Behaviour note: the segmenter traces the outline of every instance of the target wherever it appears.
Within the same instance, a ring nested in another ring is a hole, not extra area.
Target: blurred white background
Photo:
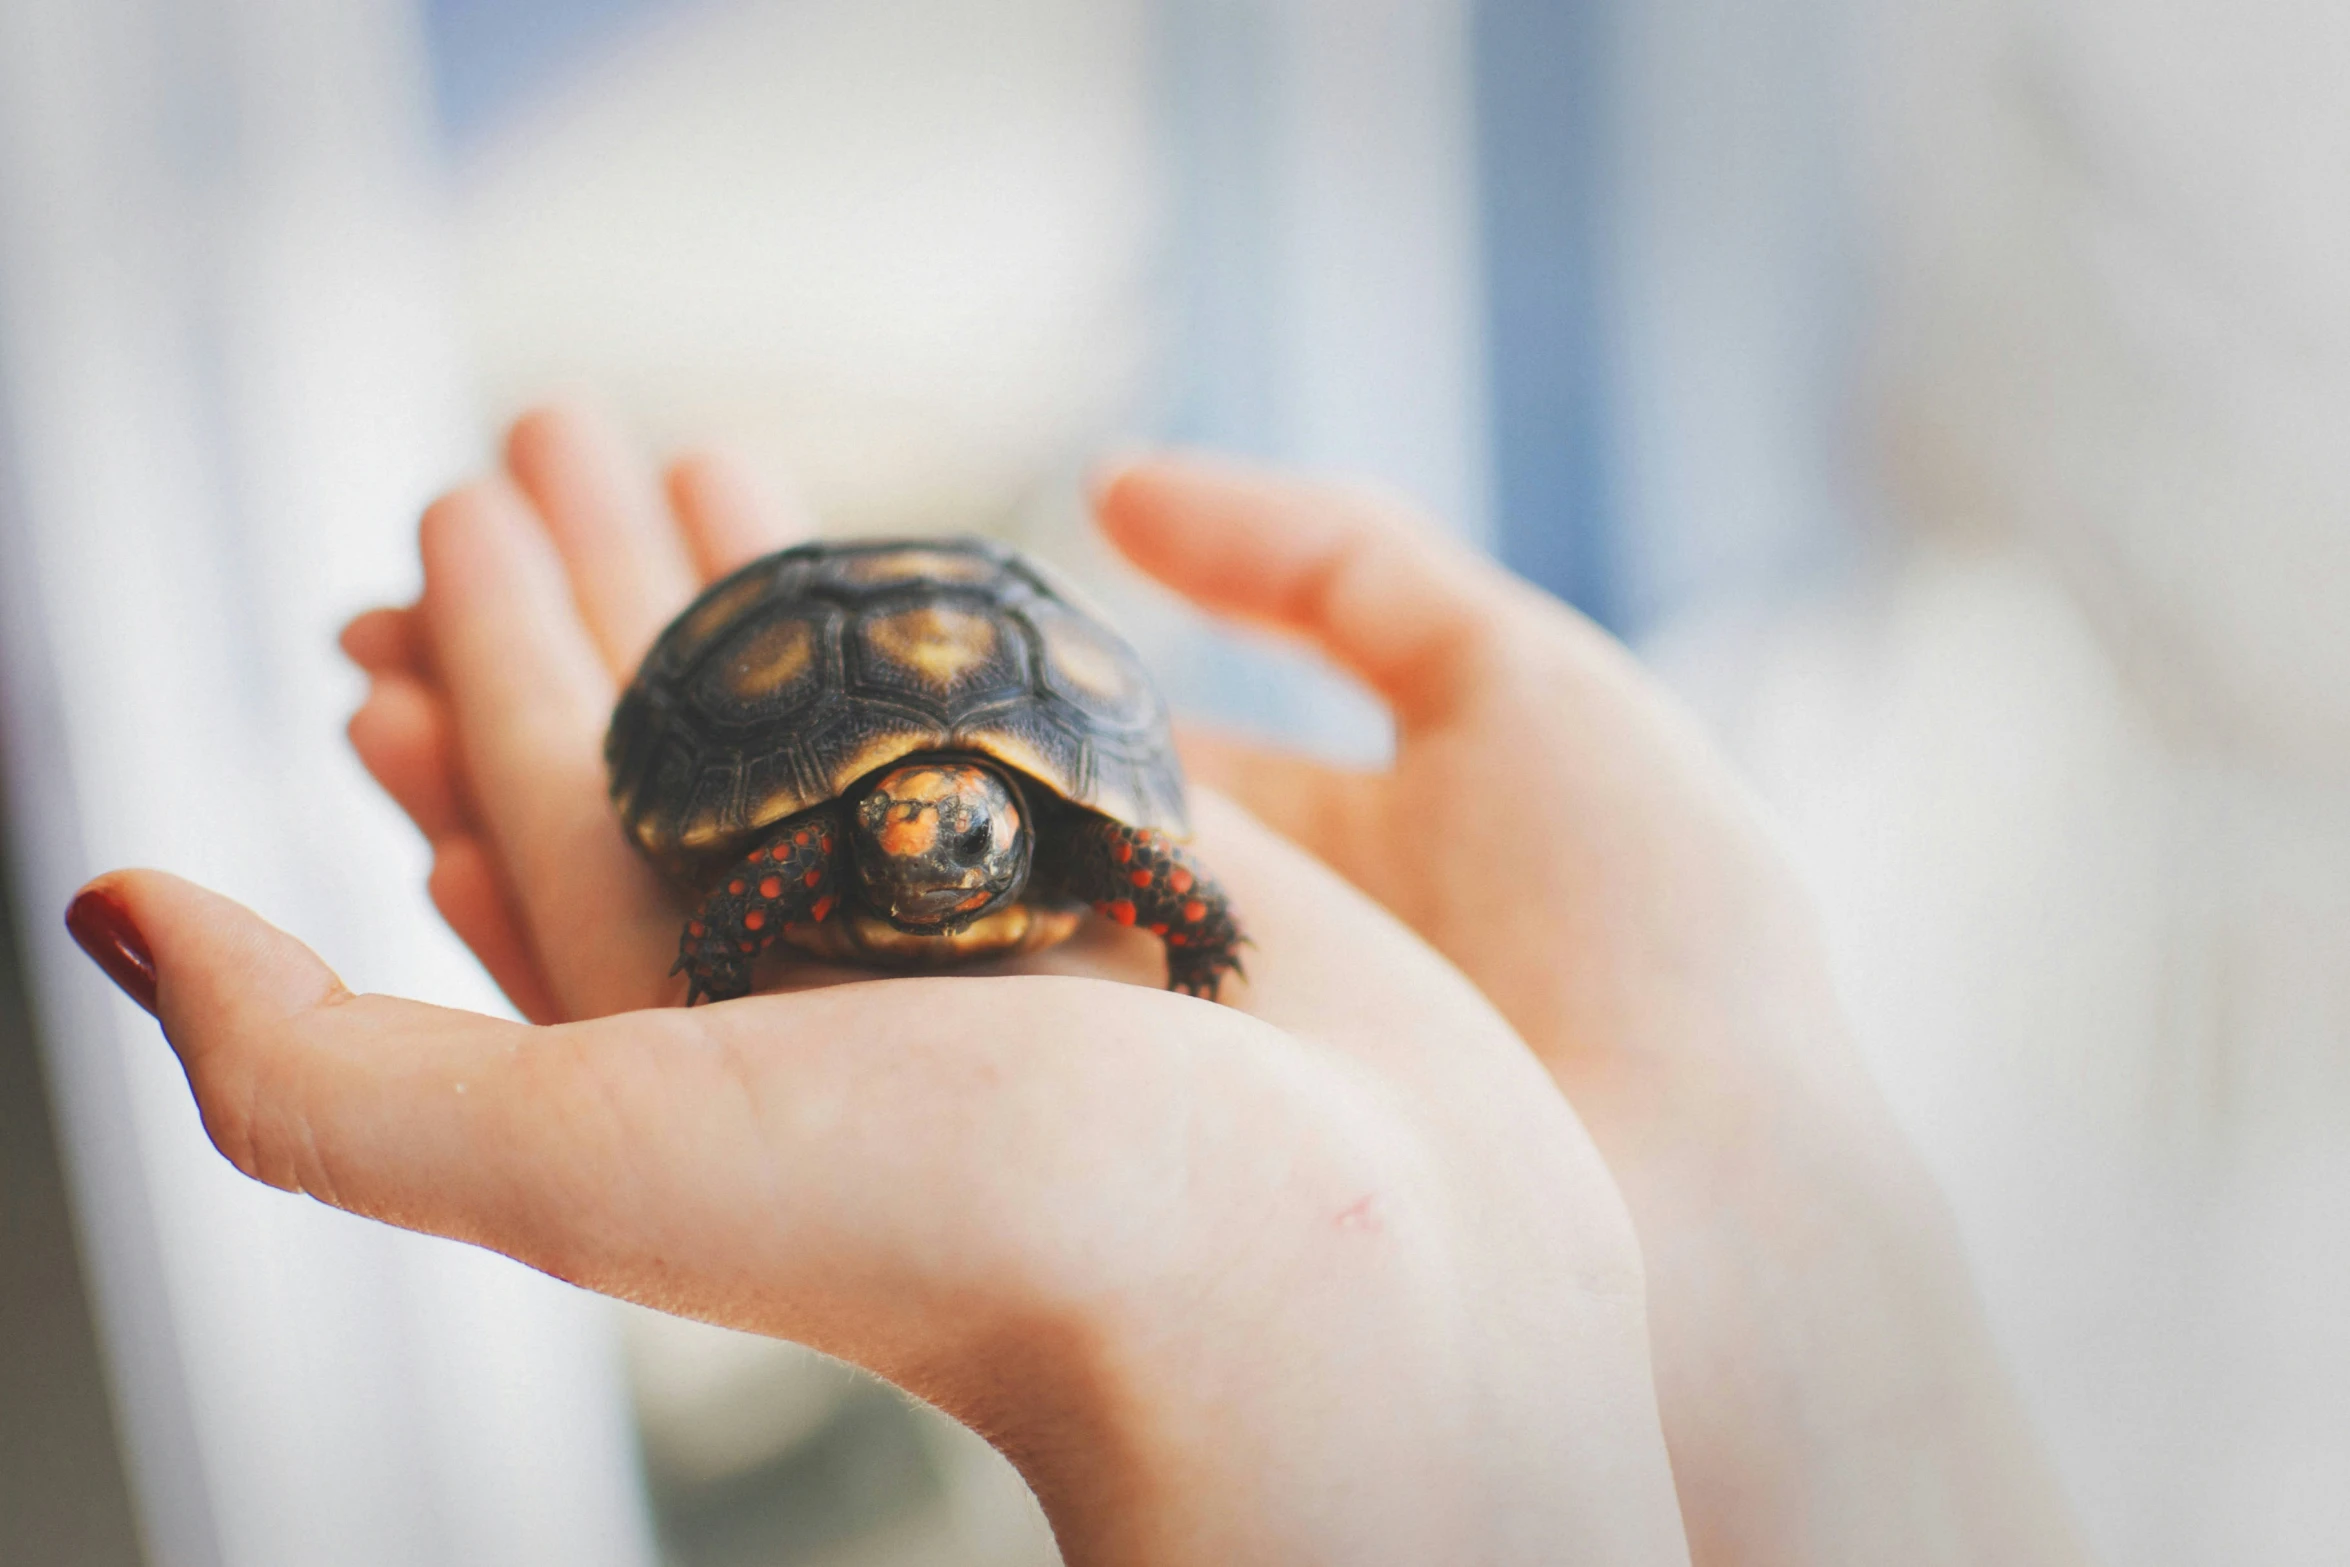
[[[231,1564],[1037,1562],[1052,1548],[1016,1477],[969,1435],[816,1356],[600,1303],[483,1254],[385,1231],[246,1184],[209,1152],[168,1054],[67,945],[55,913],[92,870],[138,860],[198,875],[311,937],[356,985],[497,1005],[422,899],[423,854],[340,745],[357,689],[330,649],[344,616],[413,587],[412,519],[529,399],[582,391],[659,445],[714,435],[744,451],[839,530],[986,527],[1062,559],[1119,606],[1183,708],[1359,757],[1383,744],[1368,706],[1299,658],[1245,649],[1120,576],[1084,533],[1076,480],[1093,455],[1131,439],[1187,439],[1383,479],[1623,633],[1697,706],[1772,804],[1825,906],[1847,999],[1881,1079],[1952,1196],[1999,1330],[2094,1540],[2116,1562],[2350,1561],[2350,703],[2349,17],[2315,2],[1882,0],[594,0],[16,0],[0,12],[0,690],[16,921],[123,1479],[12,1434],[0,1560]],[[31,1396],[0,1400],[0,1429],[66,1429]],[[60,1519],[111,1504],[137,1529],[75,1533]]]

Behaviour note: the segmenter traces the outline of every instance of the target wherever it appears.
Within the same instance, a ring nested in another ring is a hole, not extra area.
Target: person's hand
[[[1474,980],[1536,1052],[1593,1133],[1631,1207],[1646,1257],[1660,1399],[1694,1557],[1701,1563],[2077,1560],[2064,1509],[2007,1390],[1945,1216],[1858,1062],[1832,997],[1809,903],[1727,768],[1617,644],[1563,606],[1372,494],[1171,457],[1106,474],[1095,497],[1104,530],[1145,571],[1211,612],[1305,639],[1387,701],[1396,725],[1393,766],[1361,773],[1213,735],[1187,737],[1186,762],[1400,916]]]
[[[1639,1254],[1611,1182],[1577,1121],[1515,1034],[1453,968],[1336,877],[1213,795],[1198,802],[1204,847],[1247,911],[1258,942],[1236,1007],[1073,972],[874,979],[689,1009],[664,1004],[677,909],[627,847],[605,800],[597,750],[617,675],[701,576],[767,544],[751,513],[708,508],[685,473],[686,543],[610,443],[576,418],[541,416],[517,429],[505,481],[458,491],[427,517],[422,611],[368,622],[352,639],[382,673],[353,736],[438,846],[434,893],[528,1012],[566,1021],[538,1027],[346,991],[310,951],[237,906],[156,871],[102,877],[74,905],[75,934],[165,1025],[217,1146],[247,1174],[364,1214],[489,1246],[588,1287],[808,1344],[872,1368],[972,1423],[1023,1468],[1072,1562],[1668,1562],[1686,1559],[1649,1377]],[[1072,970],[1129,960],[1116,946],[1070,956]]]
[[[584,412],[552,409],[518,420],[507,443],[505,474],[453,490],[428,508],[419,531],[425,588],[417,604],[362,613],[344,630],[343,649],[370,677],[369,693],[348,727],[356,754],[433,846],[429,891],[438,910],[524,1016],[536,1022],[573,1021],[685,999],[687,980],[669,973],[694,899],[659,875],[618,829],[601,749],[615,698],[654,638],[700,587],[758,555],[800,541],[806,528],[794,509],[757,495],[737,465],[717,453],[679,459],[659,488],[625,442]],[[988,966],[987,971],[1082,974],[1160,984],[1165,961],[1156,941],[1091,920],[1073,942]],[[774,982],[794,990],[870,977],[793,954]]]

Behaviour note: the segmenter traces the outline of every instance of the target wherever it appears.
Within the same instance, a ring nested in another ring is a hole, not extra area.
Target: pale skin
[[[682,1013],[663,980],[684,906],[626,847],[610,819],[596,747],[617,680],[697,583],[797,531],[721,458],[688,458],[658,487],[593,419],[557,411],[518,424],[502,475],[444,497],[424,522],[425,597],[354,623],[345,645],[375,679],[352,741],[435,846],[433,898],[535,1027],[346,993],[306,949],[231,905],[155,872],[109,878],[153,950],[161,1014],[221,1149],[251,1174],[395,1222],[478,1241],[595,1288],[809,1343],[872,1367],[967,1419],[1021,1464],[1072,1561],[2077,1561],[2078,1554],[1996,1362],[1942,1213],[1851,1056],[1797,888],[1725,771],[1614,645],[1561,608],[1374,498],[1195,462],[1156,459],[1109,475],[1096,496],[1105,529],[1141,567],[1209,609],[1307,638],[1385,697],[1398,718],[1394,767],[1349,774],[1219,740],[1191,745],[1193,767],[1248,808],[1203,790],[1201,854],[1230,885],[1258,943],[1230,1008],[1156,992],[1155,954],[1133,933],[1102,932],[997,976],[838,982]]]
[[[1102,527],[1136,565],[1208,611],[1301,638],[1384,697],[1397,724],[1392,766],[1354,773],[1222,738],[1193,736],[1187,762],[1395,913],[1475,982],[1517,1029],[1594,1136],[1633,1214],[1645,1254],[1656,1379],[1693,1559],[1703,1564],[1994,1562],[2050,1567],[2086,1561],[2061,1496],[1998,1359],[1947,1213],[1861,1066],[1832,993],[1812,907],[1743,786],[1619,645],[1568,609],[1371,492],[1196,461],[1153,460],[1105,476],[1095,495]]]
[[[1071,1563],[1673,1563],[1687,1560],[1651,1381],[1637,1241],[1594,1147],[1521,1040],[1456,970],[1344,881],[1212,793],[1195,801],[1201,847],[1247,912],[1259,945],[1230,1007],[1165,992],[1156,942],[1108,925],[1014,973],[838,982],[686,1010],[670,968],[686,903],[629,848],[605,798],[599,746],[619,678],[702,577],[778,540],[769,512],[724,506],[707,467],[679,475],[674,509],[592,421],[546,414],[514,431],[506,474],[444,497],[422,526],[426,587],[419,610],[354,629],[353,648],[381,672],[352,730],[362,754],[435,842],[434,896],[536,1024],[348,992],[305,946],[227,901],[157,871],[102,878],[153,959],[155,1002],[216,1146],[245,1173],[357,1212],[489,1246],[594,1289],[810,1345],[873,1369],[969,1422],[1021,1467]]]

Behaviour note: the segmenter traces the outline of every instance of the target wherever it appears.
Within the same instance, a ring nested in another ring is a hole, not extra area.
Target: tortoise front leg
[[[799,816],[785,823],[750,852],[707,897],[685,928],[674,972],[688,974],[687,1006],[704,999],[731,1000],[749,993],[754,957],[773,943],[788,925],[823,922],[835,909],[840,836],[830,811]]]
[[[1243,971],[1235,949],[1246,942],[1227,895],[1185,848],[1164,834],[1093,817],[1073,821],[1063,828],[1054,858],[1053,878],[1063,894],[1088,904],[1116,923],[1143,927],[1166,943],[1170,989],[1216,1000],[1224,974]]]

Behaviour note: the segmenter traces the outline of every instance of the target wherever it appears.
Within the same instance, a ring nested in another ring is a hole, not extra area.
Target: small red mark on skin
[[[743,922],[746,929],[756,931],[762,929],[766,922],[766,916],[764,910],[754,909],[745,914]]]
[[[1129,879],[1134,886],[1140,888],[1149,886],[1152,879],[1152,873],[1147,870],[1138,870],[1131,873]]]
[[[1169,875],[1169,887],[1175,894],[1189,893],[1194,883],[1192,872],[1177,866]]]
[[[1130,901],[1120,900],[1106,905],[1103,910],[1107,917],[1122,925],[1132,925],[1136,917],[1136,909]]]
[[[1197,923],[1203,918],[1206,911],[1204,902],[1200,900],[1191,900],[1184,905],[1183,913],[1186,923]]]
[[[816,887],[822,879],[822,873],[820,869],[812,869],[803,876],[804,885],[810,888]]]
[[[771,875],[762,880],[759,885],[759,892],[761,897],[768,900],[773,900],[780,897],[783,883],[780,877]]]
[[[834,900],[831,895],[827,894],[816,902],[811,911],[813,920],[818,923],[824,921],[834,905]]]
[[[730,894],[739,896],[745,891],[746,883],[738,879],[729,882],[727,889]]]
[[[1367,1193],[1336,1215],[1332,1221],[1334,1228],[1369,1233],[1379,1233],[1385,1228],[1375,1209],[1375,1198]]]

